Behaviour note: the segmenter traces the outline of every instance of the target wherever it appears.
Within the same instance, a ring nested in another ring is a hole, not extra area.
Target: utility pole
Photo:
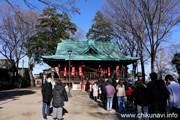
[[[22,75],[24,78],[24,72],[25,74],[24,67],[24,59],[22,62]]]

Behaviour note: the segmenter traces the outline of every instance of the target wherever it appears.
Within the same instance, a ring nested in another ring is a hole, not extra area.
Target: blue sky
[[[88,1],[83,0],[79,0],[79,2],[77,2],[77,7],[80,8],[80,14],[81,15],[77,14],[71,16],[71,21],[74,23],[80,28],[85,31],[86,34],[91,27],[92,23],[92,21],[97,11],[101,9],[101,7],[105,2],[105,0],[86,0]],[[37,73],[42,72],[43,69],[49,68],[50,67],[46,64],[42,64],[44,65],[36,65],[33,71],[33,74],[39,74]],[[28,67],[28,62],[27,58],[24,58],[24,59],[25,64],[24,62],[25,67]],[[18,67],[22,67],[22,60],[20,62],[20,66]],[[86,38],[85,39],[86,41]]]
[[[92,23],[92,21],[97,11],[101,9],[101,7],[105,2],[105,0],[90,0],[84,1],[86,0],[79,0],[81,1],[77,3],[77,7],[80,8],[80,14],[81,15],[77,14],[71,16],[71,21],[74,23],[80,28],[85,31],[86,34],[91,27]],[[36,65],[34,69],[33,73],[36,74],[40,72],[42,72],[43,69],[49,68],[50,67],[46,64],[42,64],[44,65]],[[25,60],[27,64],[27,62],[29,61]],[[85,39],[86,41],[86,38]]]
[[[85,31],[86,34],[91,27],[92,23],[92,21],[97,11],[101,9],[101,7],[105,2],[105,0],[87,0],[87,2],[84,1],[86,0],[80,0],[80,2],[78,2],[77,7],[81,8],[80,9],[80,13],[81,13],[80,15],[76,14],[77,15],[72,15],[71,21],[75,23],[77,26]],[[180,33],[179,26],[174,28],[170,38],[172,43],[178,42],[179,43],[180,34],[178,33]],[[33,72],[33,73],[37,73],[42,72],[42,69],[47,68],[48,68],[50,67],[44,64],[43,66],[37,65],[36,66]],[[149,68],[149,69],[146,69],[146,74],[149,74],[150,72],[150,68],[150,64],[145,66],[147,67],[145,68]],[[140,71],[140,66],[139,64],[138,71]],[[167,43],[166,43],[162,46],[167,46]],[[131,67],[130,65],[129,67]],[[86,41],[86,38],[85,39]]]
[[[79,2],[77,2],[77,7],[81,8],[80,9],[80,14],[81,15],[77,14],[71,16],[71,21],[76,24],[76,25],[87,33],[90,28],[91,28],[92,22],[93,19],[97,11],[101,9],[101,7],[105,2],[105,0],[79,0]],[[172,43],[178,42],[179,44],[180,42],[179,37],[180,39],[180,33],[179,26],[174,28],[170,38]],[[50,67],[46,64],[42,64],[44,65],[36,65],[34,69],[33,73],[36,74],[40,72],[42,72],[43,69],[49,68]],[[24,59],[25,64],[24,62],[24,67],[29,67],[28,66],[28,61],[26,57]],[[16,2],[23,5],[24,6],[22,3],[24,1],[20,0],[13,0]],[[21,59],[20,63],[19,67],[22,67],[22,61]],[[40,6],[42,8],[37,2],[36,5]],[[149,70],[145,71],[148,73],[149,73]],[[167,46],[167,44],[162,45],[165,46]],[[0,55],[0,58],[2,58],[2,55]],[[0,3],[3,1],[5,1],[6,0],[2,0]],[[140,70],[140,66],[138,69]],[[86,39],[87,38],[83,39],[86,40]],[[147,66],[149,66],[148,64]]]
[[[97,11],[100,10],[101,6],[105,3],[105,0],[87,0],[87,2],[84,1],[86,0],[80,0],[82,1],[76,6],[80,8],[80,13],[82,14],[78,15],[72,16],[72,22],[76,23],[76,25],[85,31],[86,34],[90,28],[92,24],[92,21]]]

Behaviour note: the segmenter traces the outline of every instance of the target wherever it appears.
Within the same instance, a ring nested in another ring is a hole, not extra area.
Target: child
[[[128,105],[128,110],[132,110],[133,108],[133,97],[132,92],[133,94],[133,88],[132,90],[131,86],[128,86],[128,90],[126,92]]]

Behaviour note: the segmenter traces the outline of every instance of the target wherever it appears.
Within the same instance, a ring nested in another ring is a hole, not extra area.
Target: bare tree
[[[180,53],[180,43],[176,44],[173,44],[168,47],[168,51],[170,56],[171,56],[171,60],[174,56],[174,54]]]
[[[116,37],[118,41],[117,42],[125,52],[124,53],[133,57],[137,57],[137,56],[141,57],[140,62],[141,60],[141,65],[143,77],[143,81],[145,81],[145,77],[144,60],[145,62],[144,57],[146,57],[147,56],[143,53],[145,52],[144,46],[141,41],[142,41],[145,43],[147,42],[147,38],[145,32],[145,28],[143,25],[143,20],[142,20],[140,15],[136,12],[134,7],[129,7],[129,3],[130,2],[126,1],[109,0],[108,3],[103,10],[104,12],[104,13],[111,23],[113,30],[114,33],[113,33]],[[135,70],[137,65],[138,64],[133,64],[133,69]],[[128,10],[127,8],[128,6]]]
[[[76,5],[76,3],[80,1],[81,0],[36,0],[32,1],[28,0],[23,0],[24,3],[29,9],[37,11],[35,10],[41,10],[41,8],[39,6],[49,7],[53,7],[63,12],[65,12],[69,14],[72,14],[70,13],[74,14],[76,13],[80,14],[79,10],[80,12],[80,10]],[[28,23],[20,16],[21,10],[14,9],[17,7],[21,5],[17,5],[19,4],[13,1],[7,0],[5,0],[12,8],[17,15],[24,23],[28,24],[30,23]],[[84,0],[86,1],[88,0]]]
[[[160,47],[157,52],[156,59],[155,60],[155,64],[157,71],[157,72],[161,74],[162,73],[166,73],[167,69],[167,65],[170,65],[170,60],[166,51],[165,49],[164,51],[164,49]]]
[[[26,26],[23,25],[22,22],[16,14],[14,14],[14,12],[10,6],[6,4],[2,4],[1,6],[0,15],[0,40],[1,44],[0,53],[11,63],[13,74],[14,72],[13,76],[14,74],[15,76],[15,72],[18,73],[17,69],[19,64],[19,60],[25,56],[24,47],[25,35],[26,37],[27,32],[25,29]],[[16,74],[17,79],[18,78],[18,74]],[[14,84],[14,81],[13,82]]]
[[[85,37],[85,31],[80,28],[77,28],[77,32],[73,35],[72,33],[71,37],[73,40],[78,41],[83,40]]]
[[[29,70],[30,82],[31,80],[30,85],[33,86],[34,86],[34,81],[33,72],[32,74],[33,68],[34,68],[37,61],[35,58],[37,57],[32,57],[36,55],[34,54],[35,50],[34,49],[34,53],[32,50],[35,46],[36,43],[33,43],[30,39],[29,41],[30,37],[31,37],[36,34],[36,25],[38,25],[39,24],[38,19],[39,17],[40,19],[40,14],[38,12],[30,10],[29,10],[25,12],[24,13],[22,17],[23,19],[29,23],[30,24],[25,24],[26,26],[25,30],[28,31],[26,37],[25,43],[24,44],[24,48],[26,52],[27,58],[28,56],[28,66]]]
[[[155,61],[155,57],[157,53],[158,48],[172,28],[180,22],[180,11],[179,9],[180,5],[180,1],[178,0],[125,0],[127,1],[121,0],[107,0],[107,7],[106,7],[111,13],[111,19],[120,24],[119,26],[120,28],[125,30],[136,38],[136,43],[138,39],[140,45],[138,49],[142,49],[140,47],[144,47],[149,54],[149,55],[151,59],[151,69],[152,73],[154,71]]]
[[[1,49],[0,53],[5,57],[6,57],[11,64],[13,68],[13,72],[15,72],[15,68],[18,68],[20,59],[27,55],[29,62],[28,60],[29,73],[31,81],[31,85],[35,84],[33,83],[34,79],[33,78],[32,71],[35,65],[35,61],[32,58],[33,53],[31,52],[29,52],[29,48],[31,47],[33,43],[28,44],[28,39],[30,37],[35,34],[36,34],[35,27],[38,23],[38,19],[40,16],[40,14],[34,11],[30,10],[24,10],[20,7],[19,7],[15,9],[19,9],[23,10],[23,13],[19,14],[23,20],[24,20],[30,24],[27,24],[21,21],[21,20],[8,4],[5,3],[1,5],[0,16],[0,21],[1,19],[0,26],[0,41],[2,46]],[[18,79],[18,75],[17,73],[17,77]]]

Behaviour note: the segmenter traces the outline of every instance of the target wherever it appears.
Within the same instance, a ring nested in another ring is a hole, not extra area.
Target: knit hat
[[[111,82],[112,81],[108,80],[108,83],[111,84]]]

